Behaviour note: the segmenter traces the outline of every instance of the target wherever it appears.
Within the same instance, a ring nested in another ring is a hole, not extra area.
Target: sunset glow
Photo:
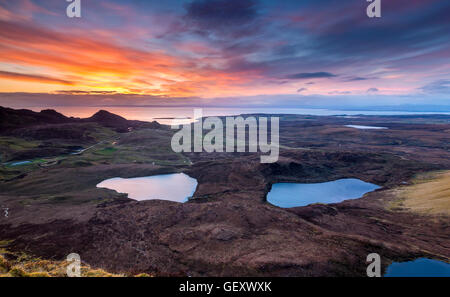
[[[449,1],[384,1],[383,6],[383,18],[371,19],[365,15],[366,1],[285,1],[275,7],[273,2],[252,0],[234,1],[217,0],[169,1],[82,1],[82,18],[68,18],[65,12],[67,4],[64,0],[0,0],[0,92],[78,95],[130,94],[166,98],[206,98],[281,95],[338,97],[343,96],[437,96],[441,100],[448,100],[450,65],[450,40],[444,36],[450,31],[448,19]]]

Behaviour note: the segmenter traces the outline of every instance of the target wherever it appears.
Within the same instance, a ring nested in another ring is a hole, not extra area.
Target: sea
[[[294,108],[255,107],[248,108],[226,107],[208,107],[204,108],[200,107],[139,107],[133,106],[119,107],[115,106],[107,107],[90,107],[68,106],[59,106],[55,107],[49,107],[45,109],[53,109],[67,116],[86,118],[91,116],[101,109],[106,110],[110,112],[121,116],[129,120],[152,121],[156,121],[162,124],[174,124],[195,121],[194,109],[202,109],[202,116],[232,116],[244,114],[287,114],[304,115],[327,116],[345,116],[368,115],[407,115],[430,114],[450,114],[450,112],[418,112],[396,111],[376,111],[354,110],[346,110]],[[31,109],[35,111],[39,111],[43,109],[36,107]]]

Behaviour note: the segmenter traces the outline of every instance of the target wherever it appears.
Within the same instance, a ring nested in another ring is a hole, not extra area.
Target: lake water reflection
[[[97,187],[102,188],[107,188],[122,193],[126,193],[130,199],[141,201],[142,200],[151,200],[156,199],[173,201],[178,202],[186,202],[194,193],[198,184],[196,179],[190,177],[183,173],[178,173],[174,174],[170,174],[133,178],[112,178],[104,181],[98,184]]]
[[[345,127],[353,128],[361,130],[382,130],[389,129],[386,127],[369,126],[358,125],[345,125]]]
[[[284,208],[303,206],[315,203],[337,203],[349,199],[354,199],[359,198],[365,194],[381,187],[357,179],[351,178],[322,183],[305,184],[297,183],[278,183],[273,185],[271,190],[268,194],[267,201],[272,204]]]
[[[387,277],[450,277],[450,264],[440,261],[429,259],[424,258],[420,258],[413,261],[403,262],[394,262],[388,267],[386,272],[384,276]]]

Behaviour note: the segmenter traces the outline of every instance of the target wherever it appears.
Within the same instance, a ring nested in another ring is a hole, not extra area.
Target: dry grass
[[[413,185],[402,188],[396,191],[397,197],[401,198],[394,204],[399,207],[405,208],[409,210],[423,214],[434,215],[445,215],[450,216],[450,171],[436,173],[423,175],[415,180]]]
[[[70,263],[66,261],[57,261],[45,260],[38,258],[34,258],[25,254],[12,253],[3,247],[8,243],[0,241],[0,277],[67,277],[67,267]],[[81,277],[124,277],[127,275],[121,274],[113,274],[101,269],[94,269],[86,265],[81,265]],[[148,274],[142,273],[140,274],[134,276],[136,277],[152,277]],[[5,256],[9,254],[9,258]]]
[[[67,277],[66,268],[71,263],[64,261],[52,261],[37,259],[30,259],[32,258],[24,259],[23,257],[18,260],[6,260],[4,256],[0,255],[0,277]],[[81,277],[122,277],[125,275],[112,274],[100,269],[92,269],[88,266],[81,266]]]

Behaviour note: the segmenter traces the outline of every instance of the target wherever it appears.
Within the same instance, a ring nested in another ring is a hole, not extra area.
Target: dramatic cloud
[[[345,81],[350,82],[359,81],[363,81],[371,79],[375,79],[374,78],[362,77],[348,77],[350,78],[346,78]]]
[[[333,92],[328,92],[329,95],[347,95],[352,93],[349,91],[331,91]]]
[[[313,73],[299,73],[286,76],[286,78],[291,79],[302,79],[321,78],[326,78],[337,77],[334,74],[326,72],[315,72]]]
[[[94,94],[115,94],[138,95],[178,100],[186,98],[243,98],[260,101],[259,95],[268,95],[278,105],[277,96],[294,95],[301,98],[292,101],[299,105],[305,98],[304,93],[329,97],[332,103],[350,94],[361,101],[371,101],[381,93],[389,97],[393,104],[408,95],[420,94],[433,95],[436,100],[450,100],[448,80],[450,76],[450,1],[434,0],[400,0],[383,2],[381,19],[371,19],[366,16],[367,1],[311,0],[288,0],[282,1],[260,0],[188,0],[142,1],[108,0],[82,1],[83,18],[71,20],[65,16],[66,1],[21,0],[0,1],[0,92],[58,93],[64,95],[90,96]],[[114,97],[129,103],[138,97]],[[36,96],[34,100],[42,100],[42,96]]]
[[[252,35],[259,31],[261,27],[257,25],[256,19],[258,15],[257,8],[258,2],[254,0],[194,0],[186,5],[188,26],[194,26],[196,31],[193,32],[206,36],[211,33],[215,34],[216,38],[223,39],[224,35],[230,38],[240,38]]]
[[[4,71],[0,71],[0,77],[16,80],[41,82],[53,84],[73,85],[75,83],[69,81],[53,78],[45,76],[37,75],[26,74],[16,73]]]
[[[420,88],[419,89],[425,92],[435,94],[450,94],[450,80],[439,80],[434,82],[433,82],[426,85]]]
[[[256,17],[257,13],[256,5],[258,4],[253,0],[196,0],[186,5],[187,9],[187,16],[192,19],[201,23],[207,26],[211,26],[215,27],[220,26],[238,26],[251,21]]]

